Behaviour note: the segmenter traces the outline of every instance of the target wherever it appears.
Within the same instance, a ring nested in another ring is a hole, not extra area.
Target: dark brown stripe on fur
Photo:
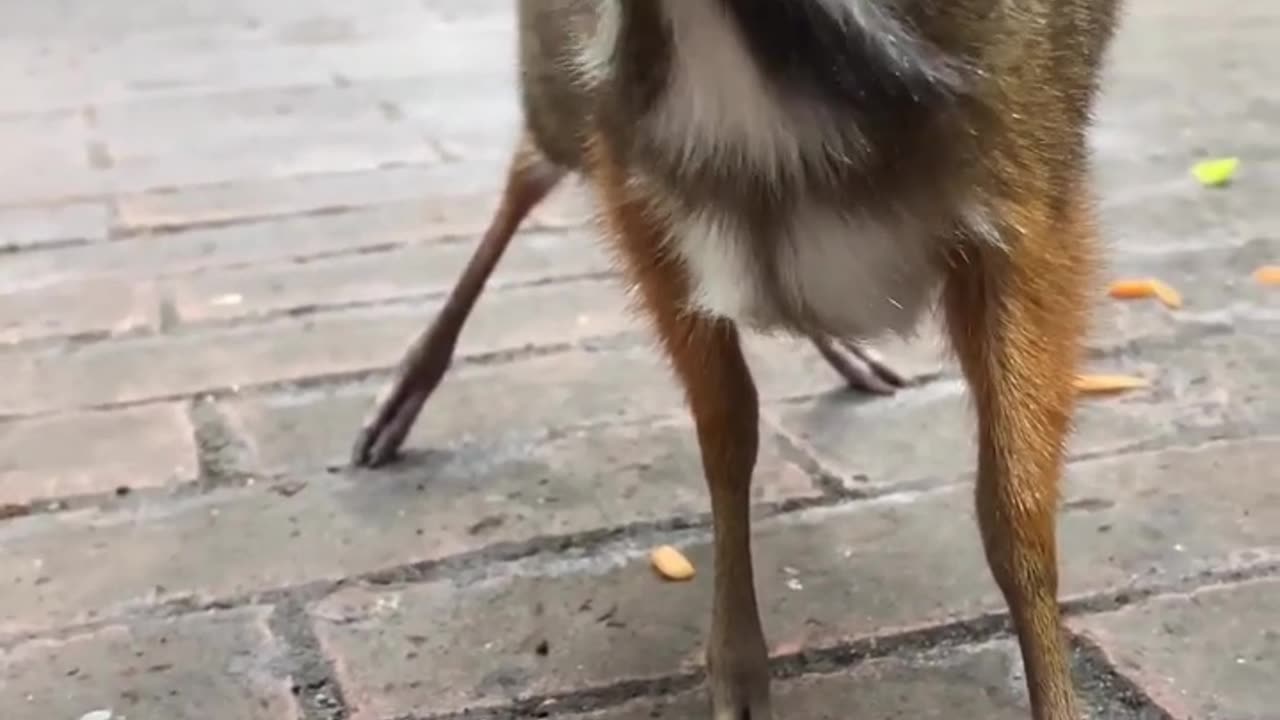
[[[734,20],[762,70],[782,87],[811,93],[819,100],[857,112],[863,119],[900,117],[904,110],[946,102],[965,91],[970,71],[956,58],[949,57],[918,36],[883,0],[850,1],[843,18],[835,17],[829,4],[815,0],[719,0]]]

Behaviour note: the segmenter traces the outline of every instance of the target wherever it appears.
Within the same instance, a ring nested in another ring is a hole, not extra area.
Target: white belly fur
[[[835,210],[809,205],[794,212],[785,231],[763,242],[745,236],[732,219],[697,212],[674,224],[670,246],[684,262],[691,284],[690,304],[695,311],[714,317],[726,318],[755,329],[792,329],[790,320],[800,314],[815,320],[819,329],[837,337],[862,338],[889,332],[910,333],[930,303],[939,281],[935,236],[909,224],[892,225],[844,216]],[[768,282],[769,271],[777,278],[775,283]]]
[[[800,309],[833,335],[858,338],[888,331],[907,332],[921,315],[939,278],[933,248],[939,236],[909,222],[846,214],[840,210],[799,200],[779,237],[753,241],[735,219],[711,210],[686,210],[673,217],[671,246],[684,260],[694,289],[690,302],[697,310],[759,328],[785,327],[787,317]],[[749,172],[784,181],[799,175],[806,155],[823,152],[839,125],[820,107],[782,100],[758,70],[737,31],[716,0],[662,0],[673,34],[672,82],[647,130],[658,144],[686,162],[730,162]],[[766,283],[765,267],[775,267],[777,285]]]

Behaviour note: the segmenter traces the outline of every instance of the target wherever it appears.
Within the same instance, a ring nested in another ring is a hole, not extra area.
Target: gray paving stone
[[[81,113],[69,110],[14,116],[0,114],[0,153],[7,159],[0,171],[0,206],[30,204],[83,198],[101,193],[106,186],[106,178],[91,166],[87,153],[88,136]]]
[[[1028,713],[1027,703],[1016,676],[1018,665],[1015,646],[1002,643],[988,646],[902,660],[876,660],[840,673],[776,682],[773,691],[775,711],[784,718],[799,720],[842,720],[846,718],[989,718],[993,720],[1022,720]],[[599,712],[569,715],[574,720],[648,720],[652,718],[701,718],[707,711],[706,691],[701,689],[674,697],[637,701]],[[555,710],[556,704],[545,704],[542,709]]]
[[[479,232],[485,214],[493,209],[501,189],[503,165],[456,164],[406,165],[366,171],[281,178],[266,178],[172,188],[166,190],[124,194],[116,199],[118,221],[123,229],[135,232],[156,228],[167,228],[304,214],[316,214],[384,205],[390,208],[368,208],[376,214],[408,210],[423,236],[429,238],[435,226],[443,226],[442,235],[456,231]],[[358,248],[359,238],[352,237],[352,246]]]
[[[1198,185],[1187,172],[1154,182],[1136,182],[1131,178],[1118,178],[1116,182],[1123,185],[1103,196],[1100,212],[1104,245],[1114,252],[1107,259],[1113,270],[1139,271],[1162,255],[1187,256],[1179,249],[1200,250],[1204,257],[1213,257],[1203,251],[1239,252],[1233,247],[1252,242],[1274,242],[1280,222],[1280,210],[1268,202],[1269,190],[1280,181],[1280,162],[1258,162],[1242,159],[1245,166],[1236,182],[1225,188],[1209,190]]]
[[[453,287],[476,248],[473,242],[417,244],[384,252],[321,259],[301,264],[258,264],[250,267],[169,278],[165,284],[180,319],[187,321],[232,320],[245,317],[359,303],[376,303],[430,294],[445,294]],[[612,272],[613,265],[592,233],[551,234],[530,232],[519,235],[488,285],[489,290],[511,283],[528,283]]]
[[[643,549],[544,574],[492,579],[461,589],[446,581],[393,589],[351,587],[340,591],[316,607],[317,629],[352,698],[372,716],[393,717],[423,708],[449,712],[687,670],[700,664],[712,576],[708,544],[698,540],[685,549],[700,572],[692,583],[664,584],[651,572]],[[999,610],[1003,603],[986,570],[973,519],[969,486],[922,494],[905,495],[758,524],[754,545],[761,610],[774,650],[790,652]],[[1072,468],[1060,530],[1065,597],[1120,590],[1141,582],[1169,581],[1213,567],[1251,562],[1245,548],[1263,552],[1277,541],[1275,510],[1280,493],[1262,472],[1277,447],[1275,441],[1250,441],[1077,464]],[[1204,485],[1207,476],[1238,478],[1229,497]],[[380,659],[412,655],[431,663],[386,663]],[[544,657],[533,651],[544,639],[553,649]]]
[[[533,433],[545,428],[634,420],[672,414],[687,416],[678,383],[655,347],[648,346],[574,351],[491,366],[459,367],[448,375],[424,408],[406,444],[406,450],[446,447],[485,436]],[[228,414],[252,445],[263,473],[345,464],[353,433],[372,406],[377,387],[364,384],[301,394],[286,393],[241,398],[228,402]],[[750,338],[746,349],[763,398],[781,398],[826,393],[841,397],[852,394],[808,343],[783,339]],[[932,345],[922,341],[884,346],[885,353],[908,378],[921,378],[937,372],[939,362]]]
[[[773,681],[774,709],[800,720],[842,720],[846,718],[1026,718],[1029,711],[1016,644],[998,640],[989,644],[920,653],[899,653],[897,657],[867,661],[843,670]],[[1119,692],[1078,654],[1075,670],[1077,686],[1089,717],[1098,720],[1146,720],[1161,717],[1155,709],[1135,706],[1132,697]],[[705,687],[679,694],[641,699],[595,712],[566,715],[574,720],[629,720],[702,717],[708,707]],[[537,712],[564,712],[575,700],[548,699],[537,706]]]
[[[1119,395],[1081,398],[1069,451],[1074,457],[1103,455],[1175,443],[1189,437],[1208,437],[1280,431],[1280,409],[1270,384],[1280,369],[1274,347],[1280,336],[1280,323],[1243,321],[1234,333],[1179,342],[1171,347],[1150,350],[1141,345],[1121,359],[1089,363],[1090,371],[1131,373],[1151,380],[1152,388]],[[972,471],[976,456],[976,426],[971,399],[962,381],[954,379],[898,393],[895,397],[871,400],[855,395],[827,395],[808,400],[775,404],[767,410],[781,429],[818,457],[822,464],[854,488],[868,489],[942,482]],[[920,452],[920,430],[928,427],[929,452]],[[1140,311],[1153,318],[1166,313],[1159,306]]]
[[[1252,275],[1258,267],[1273,263],[1275,258],[1280,257],[1280,231],[1268,236],[1252,237],[1238,243],[1206,243],[1195,249],[1180,250],[1175,246],[1136,252],[1117,252],[1108,257],[1108,279],[1155,277],[1177,289],[1183,297],[1183,311],[1191,313],[1248,304],[1264,307],[1280,307],[1280,294],[1256,282]],[[1273,226],[1280,230],[1280,215]],[[1153,300],[1145,304],[1159,303]]]
[[[153,607],[156,602],[183,600],[200,603],[314,581],[338,579],[480,550],[491,545],[525,541],[546,535],[582,532],[705,512],[707,500],[689,428],[645,425],[565,433],[549,439],[490,440],[435,453],[397,471],[336,476],[320,474],[260,483],[251,488],[168,502],[144,502],[132,508],[28,517],[0,525],[0,544],[5,554],[0,579],[6,589],[6,615],[0,619],[0,635],[33,631]],[[808,497],[815,492],[809,476],[765,442],[756,499],[766,502]]]
[[[218,182],[249,178],[369,170],[386,164],[431,162],[440,158],[431,144],[416,131],[390,123],[372,102],[349,88],[325,87],[253,90],[188,98],[169,98],[119,105],[103,105],[97,109],[96,133],[110,153],[110,164],[105,169],[115,191],[141,190],[175,185]],[[204,127],[203,133],[191,134],[190,127]]]
[[[1017,671],[1016,647],[1000,644],[943,655],[923,657],[909,661],[888,660],[874,661],[847,672],[778,683],[774,689],[775,710],[785,717],[800,720],[836,720],[842,718],[982,718],[1020,720],[1028,712],[1025,698],[1014,677]],[[697,717],[705,711],[706,699],[696,692],[670,700],[636,703],[617,709],[577,717],[594,720],[640,720],[644,718],[674,718]]]
[[[100,277],[73,283],[62,283],[40,288],[29,288],[0,295],[0,347],[28,341],[64,337],[107,336],[157,329],[158,324],[159,298],[151,284],[108,277]]]
[[[960,379],[903,392],[890,399],[870,403],[852,396],[829,396],[801,403],[779,405],[775,410],[780,426],[817,454],[824,465],[837,473],[852,490],[938,484],[973,471],[976,460],[976,423],[969,395]],[[1093,403],[1082,406],[1077,417],[1078,428],[1073,445],[1074,455],[1111,454],[1160,440],[1176,440],[1178,430],[1176,409],[1164,408],[1153,414],[1148,407]],[[921,428],[927,428],[928,452],[921,452]]]
[[[111,220],[109,208],[104,203],[84,202],[50,206],[25,206],[0,209],[0,248],[21,249],[72,242],[99,242],[106,239]]]
[[[15,720],[46,720],[50,718],[80,718],[93,711],[109,711],[112,718],[165,718],[175,720],[203,720],[215,711],[219,716],[250,720],[284,720],[298,717],[288,677],[280,671],[282,650],[267,626],[269,608],[251,607],[222,613],[188,615],[177,619],[145,621],[132,625],[113,625],[63,638],[35,640],[0,651],[0,697],[7,718]]]
[[[263,204],[235,204],[237,192],[254,193],[255,186],[226,188],[229,197],[213,188],[206,194],[181,197],[173,207],[133,208],[131,222],[140,222],[141,233],[121,242],[42,253],[23,253],[9,256],[0,268],[0,287],[40,287],[59,282],[80,282],[86,278],[110,274],[143,279],[268,263],[278,263],[381,250],[453,237],[473,248],[496,204],[497,193],[489,190],[436,192],[430,187],[413,191],[411,201],[365,204],[361,197],[354,198],[351,205],[326,205],[328,190],[299,189],[299,197],[278,197],[269,187],[264,196],[252,195]],[[529,230],[558,230],[583,226],[586,214],[580,197],[570,185],[529,221]],[[288,214],[298,210],[305,214],[225,227],[199,227],[175,233],[153,234],[155,225],[217,223],[236,218],[260,218],[280,213]],[[328,212],[337,206],[351,209],[345,212]],[[218,202],[225,196],[229,205]]]
[[[245,90],[330,84],[336,71],[359,77],[398,69],[387,62],[370,67],[370,59],[399,60],[399,72],[409,72],[426,58],[411,55],[414,46],[436,38],[421,5],[410,0],[380,0],[377,14],[329,3],[275,2],[230,6],[188,1],[176,6],[176,12],[157,11],[152,3],[110,17],[85,3],[64,3],[60,18],[5,16],[10,27],[27,29],[14,37],[10,51],[39,66],[39,73],[25,72],[21,63],[0,78],[14,93],[5,99],[7,109],[26,111],[93,104],[117,104],[178,96],[197,96]],[[95,62],[77,68],[73,62],[89,54]],[[400,52],[389,58],[391,47]]]
[[[441,143],[446,154],[466,160],[495,155],[494,138],[514,138],[521,127],[517,94],[511,93],[514,65],[508,71],[488,74],[453,74],[430,77],[366,81],[363,88],[389,105],[402,123]],[[499,47],[486,46],[490,52],[499,52],[503,56],[514,57],[514,36],[510,41]],[[441,102],[439,98],[448,98],[448,102]]]
[[[254,384],[301,380],[319,375],[365,371],[394,367],[410,341],[434,314],[435,302],[410,306],[353,312],[312,319],[294,319],[205,333],[135,339],[93,345],[72,353],[41,349],[0,354],[0,375],[10,379],[0,390],[0,409],[14,415],[195,394],[220,389],[233,389]],[[484,297],[459,344],[460,355],[517,350],[543,342],[563,343],[589,337],[616,334],[633,327],[615,283],[595,281],[496,292]]]
[[[80,495],[111,493],[121,488],[136,489],[169,486],[196,480],[198,469],[194,432],[185,408],[177,403],[89,413],[51,416],[0,423],[0,504],[20,504]]]
[[[1262,720],[1274,717],[1280,702],[1280,691],[1273,680],[1280,674],[1280,636],[1275,619],[1280,612],[1280,581],[1265,580],[1198,590],[1188,595],[1157,599],[1110,614],[1080,619],[1074,623],[1100,645],[1121,671],[1137,681],[1172,717],[1211,720]]]

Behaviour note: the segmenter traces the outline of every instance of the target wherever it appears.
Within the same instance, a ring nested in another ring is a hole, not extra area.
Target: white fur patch
[[[930,304],[940,279],[937,248],[940,237],[909,221],[889,222],[847,216],[838,210],[806,204],[790,215],[788,227],[776,237],[749,238],[735,219],[698,212],[675,224],[670,242],[685,263],[693,288],[690,302],[695,311],[728,319],[759,330],[793,326],[797,314],[813,319],[829,335],[848,338],[872,337],[886,332],[909,333]],[[777,283],[769,283],[765,268],[771,268]]]
[[[828,208],[808,204],[792,214],[790,231],[777,244],[776,266],[784,302],[812,313],[827,332],[834,336],[861,337],[888,331],[904,333],[913,329],[939,281],[938,262],[938,235],[907,219],[895,220],[851,217]]]
[[[799,175],[803,156],[824,151],[835,129],[826,112],[818,105],[782,101],[753,61],[736,26],[715,0],[661,0],[672,31],[672,67],[669,87],[646,128],[680,162],[698,164],[713,157],[717,163],[737,164],[745,171],[785,177]]]
[[[778,319],[767,316],[773,302],[767,299],[760,275],[760,258],[755,257],[752,239],[744,235],[737,221],[709,211],[690,213],[673,224],[670,242],[684,263],[692,285],[689,303],[694,310],[714,316],[743,321],[750,317],[753,325],[770,325]]]
[[[723,208],[689,206],[672,197],[667,214],[670,248],[682,259],[690,278],[690,309],[759,329],[794,328],[799,321],[812,321],[828,335],[849,338],[871,337],[886,332],[909,333],[929,305],[940,282],[939,252],[946,228],[924,227],[912,217],[937,217],[939,213],[884,212],[874,216],[858,212],[855,197],[848,208],[828,207],[800,197],[771,237]],[[823,167],[823,162],[805,162],[830,153],[853,128],[838,126],[830,112],[820,104],[786,97],[764,77],[748,50],[738,28],[717,0],[648,0],[661,3],[673,37],[669,86],[639,130],[674,160],[694,166],[709,162],[778,181],[779,187],[799,187],[804,168]],[[616,1],[603,0],[595,35],[584,42],[580,63],[587,73],[607,73],[619,32]],[[874,5],[854,0],[792,0],[826,3],[838,20],[888,25]],[[897,42],[899,37],[889,32],[885,42]]]
[[[622,24],[622,11],[618,0],[601,0],[597,4],[595,25],[589,32],[575,39],[578,47],[577,70],[581,76],[588,84],[595,85],[607,78],[610,70],[610,65],[616,51]]]
[[[861,337],[888,331],[909,332],[924,309],[937,282],[935,245],[937,236],[906,221],[856,216],[801,201],[775,237],[751,238],[741,220],[715,210],[697,209],[677,214],[672,230],[671,244],[686,264],[693,287],[690,302],[696,310],[758,328],[785,326],[798,315],[809,317],[834,336]],[[837,131],[822,106],[780,97],[753,61],[735,24],[715,0],[661,0],[673,34],[672,78],[667,92],[645,130],[680,161],[695,164],[705,161],[739,164],[743,171],[781,179],[797,177],[806,158],[830,151]],[[825,2],[853,13],[846,0],[795,0]],[[778,278],[776,284],[767,283],[766,268]]]

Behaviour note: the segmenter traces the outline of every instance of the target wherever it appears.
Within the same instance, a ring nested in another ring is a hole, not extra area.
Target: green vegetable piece
[[[1206,160],[1198,162],[1192,167],[1192,173],[1198,182],[1207,187],[1219,187],[1230,183],[1239,168],[1239,159],[1235,157],[1226,157]]]

